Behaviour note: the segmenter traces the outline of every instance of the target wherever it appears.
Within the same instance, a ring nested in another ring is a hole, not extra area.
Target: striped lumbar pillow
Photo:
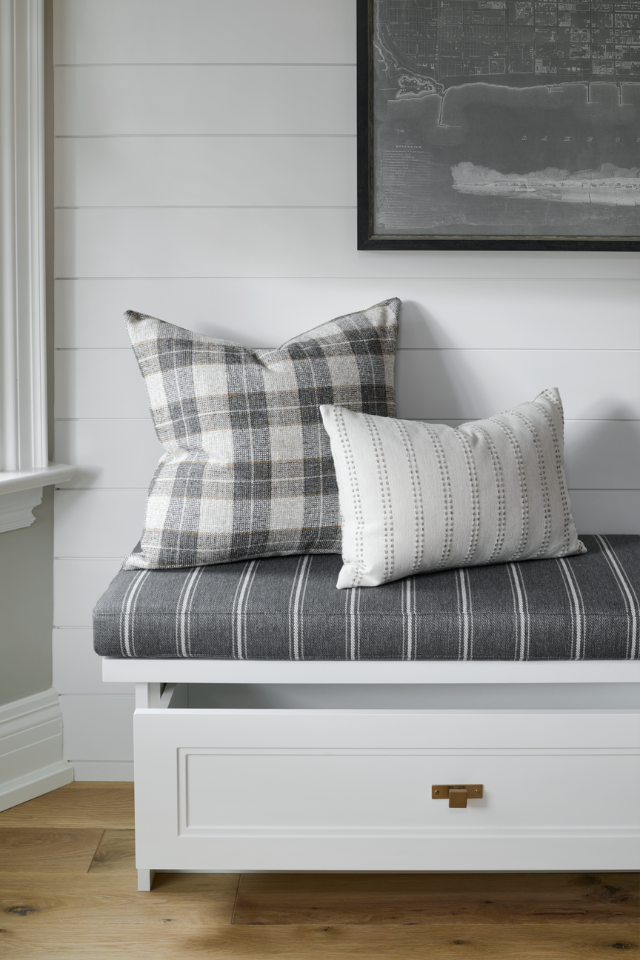
[[[291,340],[278,349],[249,350],[241,345],[207,337],[132,311],[125,315],[128,331],[145,381],[157,434],[166,450],[151,481],[140,553],[134,552],[125,562],[125,569],[173,568],[234,561],[263,556],[305,553],[340,553],[341,541],[337,487],[329,443],[321,422],[319,404],[336,403],[349,409],[386,417],[395,415],[394,358],[400,300],[391,299],[364,311],[340,317]]]
[[[544,390],[535,400],[489,419],[467,423],[458,427],[376,417],[325,404],[320,409],[331,443],[338,483],[343,532],[343,566],[336,586],[342,588],[378,585],[413,574],[456,567],[560,556],[586,552],[573,523],[563,467],[563,409],[557,388]]]

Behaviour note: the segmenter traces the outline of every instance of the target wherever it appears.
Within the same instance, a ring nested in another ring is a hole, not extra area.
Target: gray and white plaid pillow
[[[321,404],[334,404],[351,410],[381,416],[395,416],[394,360],[400,302],[396,297],[361,312],[340,317],[291,340],[278,349],[251,350],[234,343],[206,337],[133,311],[125,313],[129,335],[147,386],[151,411],[158,436],[166,449],[150,485],[141,549],[125,560],[124,569],[174,568],[235,561],[263,556],[305,553],[340,553],[341,543],[337,484],[329,442],[319,410]]]

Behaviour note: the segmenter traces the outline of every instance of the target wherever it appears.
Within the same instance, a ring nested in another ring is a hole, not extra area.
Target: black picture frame
[[[530,9],[535,10],[530,19],[533,21],[535,16],[535,26],[527,28],[521,35],[531,36],[532,31],[537,39],[542,28],[537,27],[538,19],[543,16],[537,13],[538,6],[551,8],[554,2],[558,10],[562,7],[563,14],[565,8],[580,8],[577,14],[564,14],[565,21],[572,18],[581,23],[604,22],[608,22],[608,14],[604,8],[609,7],[612,11],[610,17],[612,24],[617,22],[619,8],[631,7],[631,14],[637,7],[638,11],[635,21],[628,16],[625,25],[632,24],[637,37],[638,52],[640,49],[640,7],[637,0],[625,3],[621,0],[613,0],[609,3],[605,0],[576,0],[572,2],[563,3],[563,0],[554,0],[550,3],[546,2],[541,3],[540,0],[357,0],[357,106],[358,190],[358,240],[357,245],[359,250],[469,250],[559,250],[624,251],[640,251],[640,206],[626,205],[634,212],[632,213],[625,207],[620,208],[625,212],[621,214],[616,206],[610,202],[603,202],[598,198],[600,205],[606,208],[602,216],[607,218],[618,217],[618,223],[622,226],[622,220],[624,216],[627,232],[623,234],[608,234],[600,233],[596,235],[572,233],[550,232],[548,234],[540,232],[539,228],[534,233],[521,232],[500,234],[495,231],[496,223],[491,224],[491,230],[483,230],[481,226],[476,232],[468,232],[457,234],[451,231],[439,233],[425,229],[420,232],[420,227],[416,228],[415,222],[405,227],[406,232],[403,232],[402,213],[394,211],[410,210],[409,216],[411,216],[412,206],[407,204],[407,199],[412,199],[410,194],[403,198],[403,202],[393,205],[394,196],[387,197],[384,208],[377,201],[376,191],[378,179],[383,180],[380,171],[379,152],[376,148],[376,137],[380,136],[380,126],[382,121],[374,115],[374,103],[376,95],[376,64],[381,65],[389,74],[388,65],[384,62],[385,50],[380,47],[381,34],[376,35],[376,31],[380,25],[380,19],[376,24],[376,17],[380,18],[382,14],[389,16],[386,12],[391,8],[396,11],[400,10],[400,16],[404,15],[402,11],[406,6],[406,17],[411,18],[413,10],[427,9],[427,14],[432,13],[437,9],[442,16],[430,22],[440,24],[444,16],[462,16],[454,11],[465,9],[464,4],[466,4],[472,12],[474,6],[482,11],[475,15],[476,19],[489,18],[484,11],[488,9],[496,16],[500,16],[495,9],[501,5],[505,12],[505,19],[511,16],[515,18],[515,14],[524,10],[525,14]],[[628,178],[628,182],[621,181],[619,176],[607,181],[601,181],[610,183],[615,195],[615,190],[619,188],[626,192],[625,201],[633,194],[632,199],[636,198],[636,193],[640,180],[636,181],[630,174],[636,167],[640,168],[640,61],[637,65],[638,78],[632,77],[626,82],[621,78],[593,80],[593,73],[589,73],[588,78],[584,72],[587,68],[583,66],[583,76],[580,80],[571,79],[567,80],[560,77],[558,82],[545,82],[541,76],[534,77],[533,87],[526,87],[527,79],[519,76],[515,78],[516,82],[515,86],[507,84],[509,92],[503,96],[512,99],[508,102],[517,102],[523,98],[523,92],[528,95],[529,90],[534,89],[532,102],[536,105],[541,102],[540,98],[542,94],[536,88],[546,88],[545,95],[561,88],[561,92],[565,93],[565,86],[570,85],[567,89],[572,97],[576,92],[576,84],[580,88],[579,92],[580,106],[572,113],[564,112],[564,117],[568,116],[571,121],[575,120],[578,125],[588,123],[591,124],[587,132],[593,127],[596,122],[593,118],[594,114],[590,109],[585,113],[583,102],[585,88],[589,108],[594,105],[589,99],[593,88],[601,98],[606,94],[606,98],[611,99],[612,93],[611,87],[615,86],[620,104],[626,111],[625,115],[627,124],[631,128],[624,133],[624,157],[632,157],[635,161],[635,167],[625,167],[608,164],[611,170],[623,171],[621,175]],[[497,217],[502,209],[518,213],[526,208],[522,205],[527,204],[527,211],[534,211],[533,216],[542,216],[541,206],[544,206],[551,216],[562,216],[566,218],[572,215],[578,220],[580,219],[581,207],[585,206],[586,202],[580,198],[571,201],[565,200],[562,192],[567,184],[566,179],[558,189],[560,193],[560,204],[557,197],[550,201],[536,197],[532,199],[509,195],[505,197],[501,196],[497,198],[490,196],[488,200],[493,201],[488,207],[485,196],[480,193],[484,188],[481,181],[477,180],[467,184],[463,182],[462,186],[453,186],[445,182],[437,198],[443,205],[447,202],[447,198],[451,195],[449,202],[451,211],[458,216],[456,204],[470,203],[474,210],[490,210],[495,211],[492,216]],[[440,104],[440,117],[442,113],[442,106],[445,101],[445,93],[454,86],[458,88],[456,95],[461,97],[465,94],[485,97],[492,102],[492,108],[495,112],[495,102],[498,95],[503,95],[496,87],[505,87],[499,79],[486,77],[481,80],[466,80],[462,83],[456,83],[455,78],[449,82],[449,87],[439,83],[441,77],[434,77],[434,85],[437,93],[428,92],[427,96],[431,97],[436,96]],[[606,149],[612,150],[610,145],[611,111],[607,113],[600,109],[597,99],[595,103],[603,130],[606,130],[607,142],[600,148],[603,152],[597,155],[602,158]],[[504,178],[505,184],[499,183],[497,187],[491,184],[488,189],[503,189],[509,191],[520,188],[519,184],[514,182],[517,175],[507,174],[497,174],[497,178]],[[395,225],[393,230],[385,232],[385,224],[376,226],[376,216],[380,215],[380,209],[382,208],[388,218],[390,210],[392,219],[395,217]],[[472,169],[472,176],[481,176],[483,170],[492,175],[497,171],[485,167],[477,166],[472,163],[466,163],[456,167],[451,167],[452,174],[450,179],[453,179],[453,170],[460,170],[462,166]],[[562,145],[558,145],[559,135],[555,136],[555,127],[554,134],[556,145],[550,148],[547,143],[543,148],[536,144],[534,148],[538,156],[541,151],[555,150],[560,156],[563,149]],[[408,107],[403,104],[402,108],[407,116],[412,116],[411,111],[424,108],[425,94],[420,97],[416,96],[415,103],[422,99],[423,103],[419,109],[412,105]],[[404,77],[403,83],[413,83],[413,76],[410,65],[408,69],[401,64],[401,69],[405,69],[408,79]],[[586,156],[589,151],[593,152],[591,147],[587,148],[581,143],[573,149],[581,151],[580,157]],[[570,61],[557,61],[563,69],[576,69]],[[481,143],[473,141],[470,133],[469,138],[469,145],[474,148],[478,148],[477,152],[481,154]],[[392,55],[390,59],[393,68],[398,74],[398,62],[394,59],[396,52],[392,47]],[[490,141],[492,150],[496,150],[499,156],[499,142],[495,138]],[[551,124],[557,126],[559,122],[557,118],[558,112],[551,114],[547,111],[547,115],[552,116]],[[532,174],[524,174],[524,178],[533,176],[540,178],[541,174],[545,174],[546,169],[556,169],[547,167],[543,171]],[[525,184],[541,182],[543,190],[548,188],[547,181],[528,180]],[[588,63],[588,69],[592,71],[596,62],[595,60],[582,61],[582,65]],[[573,180],[569,185],[569,189],[575,189],[573,185],[578,184],[575,188],[579,192],[581,188],[577,180]],[[580,29],[569,28],[569,36],[580,35]],[[590,181],[588,187],[585,182],[582,189],[588,189],[590,196],[594,186]],[[596,169],[593,165],[591,170],[587,171],[591,175],[602,170],[602,165]],[[429,85],[430,81],[424,80],[424,73],[416,83]],[[471,88],[474,83],[482,83],[483,89],[475,88],[475,95]],[[443,70],[447,69],[446,62],[441,58],[437,61],[439,68],[445,63]],[[631,102],[624,102],[622,86],[625,87],[627,100],[631,97]],[[471,201],[466,200],[466,191],[474,192]],[[541,34],[545,39],[547,35],[553,36],[553,30],[548,30]],[[637,132],[637,157],[636,155],[633,140]],[[435,109],[433,99],[428,104],[428,110]],[[591,201],[588,206],[589,210],[594,211],[596,206]],[[465,199],[461,201],[459,197],[459,190],[465,194]],[[526,116],[525,112],[520,110],[514,116]],[[591,12],[592,8],[596,10],[598,16],[594,18]],[[423,206],[425,206],[424,195],[419,196]],[[531,49],[537,52],[538,48],[532,42]],[[438,169],[445,169],[445,165],[439,162]],[[593,36],[592,30],[587,30],[583,33]],[[553,11],[547,14],[549,19],[553,19]],[[503,60],[512,68],[507,56]],[[598,143],[603,142],[602,137],[598,133]],[[405,160],[401,157],[396,162],[402,164]],[[423,147],[412,147],[411,149],[418,151]],[[613,214],[611,209],[614,205],[617,213]],[[409,94],[407,100],[411,105],[411,94]],[[513,77],[507,75],[506,79],[513,81]],[[575,43],[570,49],[573,56]],[[631,68],[636,71],[636,65],[632,63]],[[557,173],[566,173],[566,171],[558,169]],[[557,21],[560,22],[560,13],[557,13]],[[525,46],[521,44],[520,50],[526,50]],[[587,143],[588,139],[585,135],[582,139]],[[599,210],[595,210],[595,217],[599,215]],[[586,13],[582,8],[590,8]],[[520,150],[520,146],[516,144],[516,150]],[[499,123],[499,110],[496,115]],[[507,50],[513,49],[505,44]],[[561,49],[559,43],[555,49]],[[410,120],[414,125],[414,130],[416,121]],[[601,158],[601,164],[607,162]],[[633,120],[628,119],[633,113]],[[456,153],[453,147],[450,152]],[[584,210],[583,218],[588,211]],[[636,228],[636,217],[639,225]],[[523,189],[530,190],[527,185]],[[557,28],[556,35],[561,31]],[[620,152],[622,147],[615,149]],[[435,30],[441,30],[438,25]],[[600,85],[606,84],[606,89]],[[521,141],[527,138],[523,135]],[[552,186],[558,186],[555,181]],[[631,228],[634,233],[628,233]],[[397,16],[393,12],[390,16]],[[565,35],[568,28],[564,28]],[[614,68],[618,68],[617,61]],[[387,75],[385,82],[389,82]],[[461,90],[462,86],[468,89]],[[453,189],[457,191],[454,196]],[[455,14],[450,14],[452,9]],[[608,31],[613,34],[613,29]],[[593,135],[590,140],[595,140]],[[411,41],[407,42],[411,47]],[[590,48],[591,52],[596,48]],[[531,61],[525,61],[526,65]],[[426,165],[431,161],[425,161]],[[393,194],[393,190],[387,192]],[[569,180],[572,175],[568,174]],[[459,28],[460,33],[463,28]],[[608,28],[604,30],[606,34]],[[598,85],[594,89],[594,84]],[[504,117],[502,121],[504,127]],[[475,173],[480,170],[480,174]],[[613,183],[614,179],[617,187]],[[599,181],[595,186],[599,186]],[[524,213],[520,216],[525,217]],[[426,206],[428,210],[428,201]],[[587,117],[586,121],[583,116]]]

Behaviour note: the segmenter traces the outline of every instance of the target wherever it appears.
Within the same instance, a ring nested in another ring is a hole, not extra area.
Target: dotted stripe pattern
[[[472,516],[468,551],[462,561],[462,564],[468,564],[473,561],[477,548],[480,530],[480,504],[479,487],[477,470],[471,446],[466,436],[455,429],[454,434],[462,446],[468,471],[470,493],[472,508]]]
[[[453,543],[453,533],[454,529],[453,516],[453,500],[451,479],[443,446],[437,431],[428,423],[421,424],[432,440],[434,452],[437,460],[442,489],[444,520],[444,533],[441,557],[436,567],[438,569],[444,567],[449,559]]]
[[[543,503],[544,532],[541,544],[536,556],[540,558],[546,556],[551,535],[551,506],[548,480],[540,436],[533,423],[519,411],[513,409],[509,414],[524,423],[530,432],[536,454],[540,480],[540,486]]]
[[[454,428],[424,421],[394,420],[344,409],[335,417],[331,405],[322,408],[344,491],[340,498],[348,532],[343,555],[347,558],[338,587],[371,586],[424,571],[569,555],[584,552],[570,514],[570,502],[562,496],[564,491],[557,407],[542,395],[533,403],[522,404],[494,417]],[[352,503],[350,487],[358,483],[362,496],[355,510]],[[556,484],[556,465],[561,473]]]
[[[511,558],[512,562],[518,559],[523,553],[529,537],[530,521],[529,502],[523,455],[518,441],[509,424],[504,421],[499,417],[490,418],[491,423],[496,423],[508,439],[516,462],[520,492],[521,524],[521,534],[517,549]]]
[[[497,520],[496,527],[496,538],[494,548],[488,562],[495,562],[502,552],[506,533],[506,501],[505,486],[502,468],[498,454],[492,438],[488,431],[476,424],[475,428],[484,438],[490,455],[495,477],[496,491]]]
[[[425,531],[425,524],[422,492],[415,449],[405,425],[401,420],[393,420],[393,425],[400,436],[406,456],[410,479],[414,508],[414,523],[415,545],[414,559],[411,569],[411,574],[416,573],[424,557]]]
[[[565,554],[569,549],[571,533],[570,526],[570,512],[568,492],[564,473],[562,452],[563,448],[563,436],[561,445],[553,419],[540,403],[533,401],[531,405],[535,407],[542,414],[550,429],[554,450],[557,480],[559,487],[564,520],[563,543],[562,550]],[[547,396],[553,403],[558,406],[553,396]],[[561,419],[561,428],[565,422]],[[546,390],[543,395],[548,395]]]
[[[337,428],[337,435],[341,445],[348,474],[351,497],[355,520],[355,534],[354,543],[357,568],[353,585],[356,588],[362,581],[365,561],[364,552],[364,535],[365,527],[362,497],[358,481],[358,477],[353,450],[350,444],[343,413],[341,407],[333,407],[334,421]]]
[[[382,499],[383,525],[384,583],[392,579],[395,569],[395,555],[393,529],[392,499],[390,481],[382,440],[374,419],[370,416],[364,415],[363,419],[367,426],[371,440],[375,457],[378,477]]]

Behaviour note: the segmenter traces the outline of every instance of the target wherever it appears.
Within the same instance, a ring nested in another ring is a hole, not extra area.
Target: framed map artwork
[[[640,250],[640,0],[358,0],[358,248],[365,249],[548,249]]]

